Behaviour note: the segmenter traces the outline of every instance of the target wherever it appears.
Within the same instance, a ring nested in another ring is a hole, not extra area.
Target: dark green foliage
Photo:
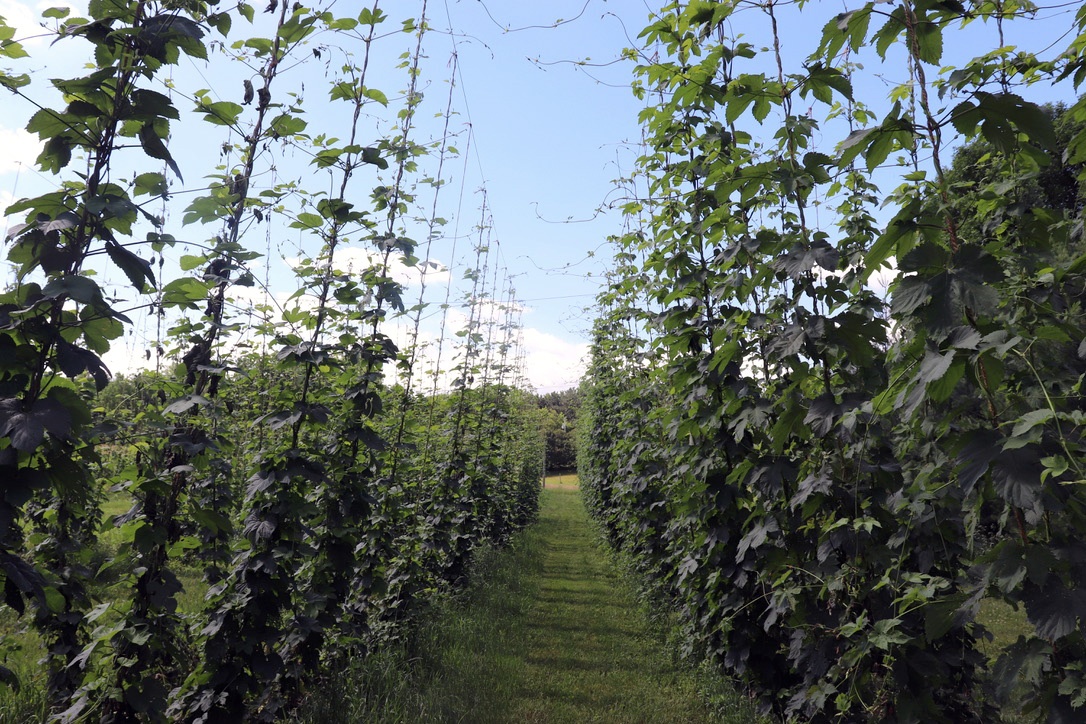
[[[576,466],[576,441],[577,413],[580,407],[580,398],[579,393],[575,388],[558,392],[547,393],[538,397],[538,403],[544,414],[542,421],[546,446],[546,470],[548,474],[573,471]]]
[[[933,80],[943,61],[944,34],[967,22],[1017,23],[1009,5],[922,2],[872,3],[828,20],[820,47],[801,68],[788,68],[776,42],[784,4],[766,3],[742,15],[743,32],[752,33],[759,15],[772,42],[761,52],[730,35],[734,3],[670,4],[641,36],[656,53],[639,68],[647,146],[640,167],[648,186],[629,207],[633,232],[617,240],[616,266],[600,305],[590,375],[583,388],[579,469],[593,513],[689,627],[688,647],[747,683],[769,712],[803,721],[987,722],[999,709],[1037,711],[1053,722],[1082,719],[1083,614],[1083,426],[1083,251],[1079,192],[1082,102],[1057,117],[1024,99],[1013,83],[1071,75],[1082,82],[1081,35],[1058,64],[1002,48]],[[987,636],[976,615],[985,597],[1024,606],[1033,630],[990,662],[978,645]],[[881,59],[908,58],[902,85],[881,117],[852,92],[872,47]],[[883,199],[875,183],[887,164],[900,167],[898,190]],[[897,260],[887,300],[870,281],[888,260]],[[966,141],[960,169],[944,167],[955,131]],[[848,122],[822,130],[814,112],[821,103]],[[1086,29],[1086,13],[1078,12],[1075,34]],[[807,4],[799,16],[819,15],[820,6]],[[824,134],[840,142],[821,149]]]
[[[33,625],[46,645],[49,708],[57,720],[118,722],[282,720],[326,670],[406,635],[427,599],[457,582],[476,548],[502,543],[534,517],[544,457],[537,410],[530,395],[511,386],[511,322],[480,328],[462,354],[461,385],[453,394],[412,394],[409,354],[391,341],[385,323],[406,311],[396,265],[419,262],[405,230],[418,158],[428,150],[412,142],[424,18],[409,28],[416,43],[398,129],[391,137],[333,147],[328,135],[307,136],[300,95],[280,91],[282,67],[315,56],[306,38],[345,32],[366,54],[386,17],[375,9],[342,18],[295,4],[273,4],[272,37],[241,38],[233,48],[244,67],[260,69],[246,84],[245,105],[211,100],[207,90],[188,93],[199,115],[183,117],[174,104],[186,91],[156,92],[183,56],[207,61],[212,32],[223,36],[254,20],[253,8],[243,3],[219,13],[217,2],[91,2],[85,19],[54,8],[58,43],[81,42],[95,71],[84,77],[52,80],[67,105],[52,110],[35,101],[23,77],[0,71],[0,82],[39,108],[26,126],[44,141],[39,167],[62,178],[63,190],[15,202],[6,213],[20,220],[4,243],[18,278],[0,296],[0,579],[3,606]],[[319,251],[297,266],[298,292],[316,300],[314,307],[261,305],[245,322],[233,303],[254,284],[253,262],[261,257],[245,234],[274,214],[287,216]],[[156,353],[159,369],[113,380],[101,358],[132,325],[105,276],[116,278],[168,328]],[[291,181],[262,188],[275,143],[292,144],[338,180],[338,190],[303,190]],[[171,125],[184,121],[233,134],[222,147],[229,160],[209,175],[170,149]],[[211,179],[206,189],[186,189],[185,239],[203,226],[207,241],[186,243],[176,267],[166,256],[182,246],[147,209],[152,201],[166,205],[183,175]],[[342,69],[358,92],[337,97],[354,111],[350,137],[363,137],[369,103],[388,104],[383,92],[364,86],[368,57]],[[345,274],[337,265],[347,240],[366,245],[377,261],[365,270]],[[0,22],[0,57],[14,61],[26,55]],[[473,305],[491,293],[489,277],[481,274]],[[195,581],[201,573],[208,585],[206,601],[195,601]],[[127,162],[147,171],[117,183]],[[18,686],[14,673],[0,666],[0,684]],[[125,511],[102,519],[106,497]],[[86,171],[72,172],[73,159],[86,159]]]

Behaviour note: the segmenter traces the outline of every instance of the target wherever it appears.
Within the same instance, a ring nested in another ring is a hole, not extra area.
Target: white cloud
[[[397,282],[405,287],[418,287],[425,278],[426,285],[447,284],[450,280],[450,270],[445,266],[436,260],[422,261],[415,265],[408,265],[403,262],[403,257],[395,255],[389,262],[390,276]],[[383,262],[383,254],[374,249],[348,247],[336,250],[335,259],[336,271],[349,274],[380,267]],[[301,263],[301,259],[295,257],[286,259],[288,265],[296,269]]]
[[[37,136],[20,129],[12,129],[0,126],[0,174],[17,172],[22,167],[33,168],[35,161],[41,150],[41,144]]]
[[[586,370],[589,348],[587,343],[570,341],[536,328],[503,330],[497,327],[487,331],[487,318],[492,317],[500,324],[505,320],[504,307],[497,302],[483,301],[479,312],[483,319],[479,331],[485,336],[491,333],[495,346],[490,352],[495,365],[503,339],[511,343],[519,339],[523,350],[508,349],[506,363],[512,365],[517,358],[523,360],[524,368],[519,375],[507,370],[502,376],[507,383],[521,378],[540,393],[575,387]],[[411,342],[415,342],[417,350],[414,366],[414,389],[427,394],[435,385],[435,368],[441,366],[436,381],[437,390],[452,390],[465,354],[465,338],[457,335],[468,328],[467,310],[448,309],[443,343],[435,320],[420,326],[416,339],[413,319],[402,317],[389,318],[382,326],[382,332],[388,335],[405,355],[409,353]],[[270,293],[259,287],[234,287],[229,290],[235,321],[243,321],[244,311],[260,305],[270,305],[273,324],[283,332],[290,327],[281,320],[278,309],[314,309],[317,300],[307,294],[290,300],[287,292]],[[148,326],[138,321],[133,330],[114,342],[104,361],[114,373],[130,374],[142,369],[153,369],[156,363],[155,344],[137,331]],[[230,358],[235,352],[259,343],[252,330],[244,329],[227,335],[223,340],[225,357]],[[397,365],[390,365],[384,370],[390,382],[399,379],[400,372]],[[486,355],[485,349],[477,350],[481,357]],[[168,366],[176,359],[163,360]],[[439,347],[441,358],[437,365]]]
[[[16,0],[0,0],[0,16],[5,19],[6,24],[16,29],[15,40],[19,41],[28,36],[42,32],[39,23],[39,11],[35,10],[27,3]]]
[[[236,308],[244,311],[261,307],[267,307],[271,308],[270,317],[279,318],[281,310],[313,310],[317,308],[319,299],[314,295],[304,294],[294,297],[292,293],[284,291],[271,293],[261,286],[248,286],[234,285],[229,287],[226,294],[228,301],[232,302]]]
[[[587,369],[590,344],[586,343],[574,343],[534,328],[525,328],[522,333],[525,359],[525,376],[538,392],[550,392],[576,386]]]
[[[57,7],[69,7],[73,16],[85,15],[85,2],[73,3],[60,0],[45,0],[35,3],[25,2],[21,0],[0,0],[0,16],[5,19],[6,24],[16,29],[14,40],[28,46],[44,44],[48,39],[48,31],[44,30],[41,24],[43,20],[40,14],[47,9]],[[46,22],[51,25],[57,21],[51,19]]]
[[[125,336],[110,343],[110,349],[102,356],[102,360],[114,376],[120,374],[131,375],[141,370],[154,369],[156,362],[156,353],[152,343],[143,344],[138,342],[130,335],[126,334]],[[164,358],[163,363],[169,364]]]
[[[589,348],[588,343],[574,343],[534,328],[526,328],[522,332],[525,364],[524,377],[536,391],[542,393],[575,387],[586,370]],[[112,342],[111,349],[103,357],[103,361],[114,374],[130,375],[142,369],[154,369],[156,361],[153,344],[136,340],[130,335]],[[435,335],[421,332],[418,339],[419,351],[415,365],[415,389],[427,394],[433,387],[433,361],[438,347]],[[456,374],[450,369],[458,359],[460,350],[453,350],[453,341],[447,340],[443,346],[443,365],[446,369],[438,376],[437,389],[451,390]],[[410,326],[389,324],[383,329],[405,353],[411,338]],[[229,348],[243,341],[238,335],[232,335],[226,341],[228,349],[225,354],[230,357]],[[396,378],[397,371],[395,364],[385,368],[390,381]],[[167,366],[176,360],[162,360]]]
[[[891,283],[897,279],[899,272],[897,267],[896,258],[891,257],[888,261],[870,274],[868,281],[868,286],[878,295],[884,299],[888,298],[888,289]]]
[[[0,213],[2,213],[6,208],[12,204],[15,199],[11,192],[5,190],[0,192]],[[0,239],[0,243],[5,239],[9,225],[13,222],[4,216],[0,218],[0,227],[2,227],[3,235]]]

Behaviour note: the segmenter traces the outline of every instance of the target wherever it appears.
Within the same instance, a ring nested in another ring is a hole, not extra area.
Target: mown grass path
[[[651,636],[642,611],[603,550],[599,546],[575,485],[564,485],[552,480],[544,492],[540,519],[532,533],[538,537],[537,566],[526,582],[527,604],[510,632],[520,637],[518,683],[507,713],[510,722],[681,722],[685,723],[713,721],[699,696],[693,675],[679,667]]]
[[[435,610],[409,648],[368,657],[327,686],[297,722],[304,724],[343,722],[375,724],[594,724],[751,724],[759,720],[746,700],[721,678],[681,666],[653,634],[631,588],[615,568],[591,526],[573,477],[566,476],[564,485],[552,478],[543,492],[540,520],[518,535],[509,549],[480,549],[474,563],[471,584]]]

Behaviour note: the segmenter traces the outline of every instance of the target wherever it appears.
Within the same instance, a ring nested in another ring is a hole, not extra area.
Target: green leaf
[[[845,167],[861,152],[869,145],[872,134],[879,129],[872,127],[853,131],[842,141],[838,144],[837,149],[839,156],[839,166]]]
[[[345,153],[344,149],[338,148],[329,148],[317,152],[314,156],[312,162],[320,168],[326,168],[337,165]]]
[[[1068,588],[1058,575],[1050,575],[1043,587],[1028,586],[1024,596],[1028,619],[1035,627],[1039,637],[1054,642],[1074,632],[1078,627],[1078,620],[1086,620],[1086,591],[1079,587]]]
[[[935,402],[941,402],[949,399],[958,383],[964,375],[967,367],[965,359],[956,356],[953,363],[941,377],[928,383],[927,388],[928,398]]]
[[[206,300],[210,287],[209,283],[199,281],[190,277],[185,277],[168,282],[162,289],[163,297],[163,304],[167,306],[176,306],[189,309],[197,309],[197,303]]]
[[[363,8],[358,15],[358,20],[360,24],[373,26],[385,21],[387,19],[382,10],[377,9]]]
[[[365,97],[378,103],[383,106],[388,107],[388,100],[386,95],[378,89],[368,87],[363,89],[362,94]]]
[[[66,407],[55,400],[48,398],[35,400],[29,409],[25,409],[21,401],[14,399],[0,399],[0,437],[9,436],[13,448],[25,452],[33,452],[42,444],[46,432],[56,438],[64,440],[69,439],[72,427],[71,416]]]
[[[951,121],[955,129],[962,135],[968,137],[974,135],[977,126],[983,118],[983,114],[978,109],[976,105],[970,101],[963,101],[956,106],[951,112]]]
[[[356,86],[353,82],[347,81],[342,81],[332,85],[330,91],[330,100],[354,101],[355,97],[355,90]]]
[[[100,391],[105,388],[111,378],[111,374],[99,357],[94,352],[79,347],[62,339],[57,342],[56,358],[58,366],[63,373],[71,378],[76,378],[84,372],[89,372],[94,380],[97,388]]]
[[[361,149],[361,156],[363,163],[375,165],[379,168],[384,169],[388,169],[388,163],[386,159],[382,158],[378,149],[369,147]]]
[[[867,639],[877,648],[884,650],[890,650],[893,646],[907,643],[911,641],[911,637],[903,631],[899,630],[902,620],[894,618],[876,621]]]
[[[200,41],[205,33],[198,23],[175,12],[165,12],[144,19],[142,24],[136,28],[135,40],[150,57],[165,63],[176,63],[178,59],[178,49],[183,49],[188,55],[199,58],[206,58],[206,50]]]
[[[176,400],[165,408],[164,412],[170,414],[181,414],[186,412],[195,407],[208,405],[211,402],[206,398],[197,394],[188,394]]]
[[[87,348],[100,355],[107,353],[110,348],[110,341],[121,337],[124,332],[124,326],[121,321],[125,317],[114,312],[112,316],[102,316],[88,306],[81,312],[82,335]]]
[[[146,285],[155,286],[155,280],[151,262],[143,259],[126,248],[112,241],[107,241],[106,250],[111,259],[126,275],[137,291],[142,292],[146,290]]]
[[[270,124],[270,129],[275,136],[292,136],[303,133],[307,126],[307,122],[300,117],[287,114],[283,114],[273,118]]]
[[[322,227],[324,223],[324,219],[320,215],[311,213],[304,212],[298,214],[295,221],[290,224],[290,228],[314,229],[318,229]]]
[[[963,593],[933,601],[923,608],[924,617],[925,637],[929,643],[941,638],[951,631],[960,629],[968,616],[962,611],[968,600],[967,595]]]
[[[36,133],[42,141],[66,132],[70,127],[72,119],[50,109],[41,109],[33,114],[25,126],[25,130],[30,133]]]
[[[826,393],[812,401],[807,414],[803,420],[804,424],[811,426],[812,433],[817,437],[824,437],[831,432],[836,418],[840,413],[841,409],[835,399],[834,395]]]
[[[295,12],[288,20],[279,27],[278,32],[279,37],[286,43],[297,43],[309,36],[314,30],[315,16],[301,12]]]
[[[232,20],[231,15],[227,12],[209,14],[206,18],[206,22],[225,38],[228,36],[232,25]]]
[[[158,117],[176,120],[180,118],[179,113],[169,97],[163,94],[146,89],[136,89],[129,95],[132,102],[132,117],[140,120],[151,121]]]
[[[72,156],[72,143],[66,136],[58,135],[47,140],[42,151],[38,156],[36,160],[41,170],[52,173],[58,173],[70,163]]]
[[[31,77],[27,74],[23,74],[13,75],[0,69],[0,85],[12,91],[25,87],[31,83]]]
[[[21,686],[18,676],[10,669],[4,666],[0,666],[0,684],[7,686],[15,693],[19,693]],[[14,595],[18,598],[19,602],[16,606],[11,606],[10,602],[11,598],[9,596],[9,605],[18,613],[22,614],[22,598],[16,594]],[[5,584],[10,583],[6,579]]]
[[[1005,650],[992,668],[992,679],[995,684],[996,697],[1000,702],[1009,703],[1015,691],[1025,684],[1035,684],[1039,682],[1043,671],[1048,669],[1050,658],[1053,652],[1051,644],[1035,637],[1027,639],[1020,636],[1017,641]]]
[[[924,62],[936,65],[941,62],[943,48],[942,31],[938,23],[930,20],[923,19],[918,22],[916,29],[916,34],[920,60]]]
[[[903,316],[908,315],[927,303],[932,298],[932,291],[928,281],[918,276],[898,278],[894,286],[891,304],[891,312],[893,316]]]
[[[982,341],[981,333],[972,327],[967,325],[963,325],[954,329],[950,334],[947,340],[947,345],[957,349],[976,350]]]
[[[877,31],[873,37],[875,43],[876,51],[881,58],[885,61],[887,51],[901,33],[906,29],[905,20],[905,12],[903,7],[897,6],[882,27]]]
[[[815,55],[832,59],[836,58],[839,52],[843,48],[847,38],[845,31],[854,12],[844,12],[827,22],[823,29],[822,39]]]
[[[203,119],[215,125],[230,126],[235,126],[244,108],[239,104],[227,101],[212,102],[208,103],[202,101],[197,104],[197,110],[205,114]]]
[[[179,265],[182,271],[190,271],[199,267],[206,263],[208,259],[206,255],[183,255],[179,261]]]
[[[153,124],[147,123],[140,128],[139,137],[142,146],[146,154],[153,158],[165,161],[178,178],[183,182],[183,177],[176,163],[170,154],[167,148],[157,133]]]
[[[326,24],[330,30],[345,31],[350,31],[355,29],[359,25],[359,21],[354,18],[336,18]]]
[[[83,304],[94,305],[103,300],[101,290],[95,281],[85,276],[69,275],[50,281],[42,291],[43,298],[52,299],[65,295],[75,301]]]
[[[871,142],[868,146],[864,155],[866,165],[869,171],[873,171],[884,163],[887,158],[892,151],[898,148],[896,135],[884,128],[878,128],[873,136]]]
[[[268,38],[256,37],[246,39],[242,45],[255,51],[258,57],[268,56],[272,53],[274,46],[273,41]]]
[[[748,550],[757,549],[767,540],[769,534],[779,531],[779,525],[775,519],[771,518],[766,518],[762,522],[758,522],[740,541],[737,548],[736,557],[736,562],[742,562],[746,557]]]
[[[134,180],[134,196],[147,195],[159,196],[165,194],[168,190],[165,176],[157,172],[146,172],[138,175]]]
[[[1018,418],[1011,434],[1015,437],[1024,435],[1038,425],[1042,425],[1055,417],[1055,412],[1048,408],[1042,408],[1025,414]]]
[[[765,121],[772,109],[772,104],[769,97],[764,95],[759,95],[755,100],[752,113],[756,121],[760,123]]]
[[[853,96],[852,86],[848,77],[837,68],[826,66],[820,61],[806,67],[807,75],[800,88],[801,96],[805,97],[809,93],[813,94],[816,99],[827,104],[833,103],[831,90],[835,90],[847,99],[852,100]]]
[[[1027,510],[1032,509],[1039,500],[1041,492],[1040,476],[1042,468],[1036,446],[1032,445],[1023,448],[1002,450],[996,457],[991,466],[993,487],[1000,496],[1011,505]]]
[[[949,254],[942,246],[929,242],[924,242],[919,244],[899,259],[899,269],[903,272],[932,272],[946,267],[949,259]]]

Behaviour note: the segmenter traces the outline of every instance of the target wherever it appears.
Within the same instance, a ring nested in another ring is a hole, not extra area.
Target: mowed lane
[[[532,533],[539,536],[540,566],[527,580],[532,599],[515,627],[523,637],[519,652],[523,658],[519,689],[509,707],[510,722],[537,722],[692,723],[713,721],[698,695],[693,676],[676,665],[650,634],[631,590],[622,582],[592,530],[575,483],[561,484],[551,480],[544,492],[540,520]]]

